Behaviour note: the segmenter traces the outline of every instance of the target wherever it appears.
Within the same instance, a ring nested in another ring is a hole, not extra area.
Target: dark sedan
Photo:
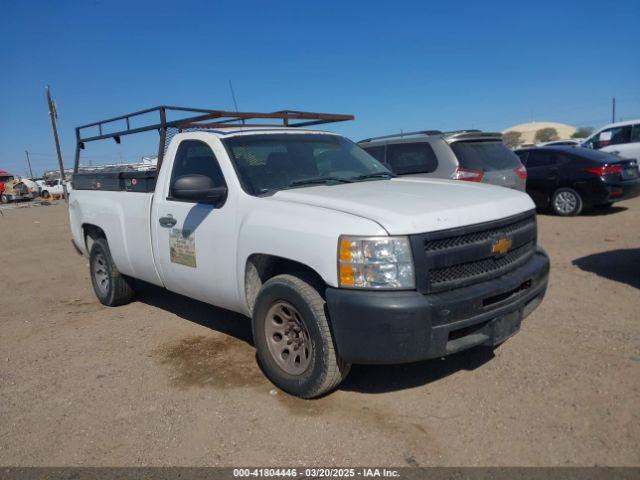
[[[601,206],[609,206],[620,200],[640,195],[640,175],[637,160],[624,159],[611,154],[579,147],[550,146],[520,149],[515,152],[527,168],[528,176],[526,187],[527,192],[539,207],[551,207],[556,214],[564,216],[578,215],[584,207]]]

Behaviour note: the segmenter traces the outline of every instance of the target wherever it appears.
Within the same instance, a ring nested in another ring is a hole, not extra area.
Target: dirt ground
[[[248,319],[147,285],[133,304],[117,308],[102,307],[91,292],[87,260],[77,255],[71,246],[64,201],[50,207],[4,208],[0,218],[0,465],[87,466],[190,465],[248,466],[613,465],[640,465],[640,201],[639,197],[609,209],[570,219],[539,215],[540,243],[551,255],[552,269],[549,291],[541,307],[527,319],[521,332],[494,352],[474,350],[443,359],[402,366],[355,367],[340,390],[318,401],[300,401],[272,388],[256,364]]]

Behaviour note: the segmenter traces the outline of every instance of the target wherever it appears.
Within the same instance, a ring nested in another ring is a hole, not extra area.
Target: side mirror
[[[171,187],[171,196],[176,199],[189,200],[196,202],[203,202],[215,204],[220,204],[226,198],[227,192],[227,187],[216,187],[210,177],[203,175],[194,174],[182,176],[176,179]]]

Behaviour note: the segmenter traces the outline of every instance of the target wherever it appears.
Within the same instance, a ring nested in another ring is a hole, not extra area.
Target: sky
[[[525,121],[554,121],[597,128],[611,121],[611,97],[617,100],[617,119],[640,118],[640,54],[637,31],[640,20],[640,1],[475,1],[438,2],[312,1],[158,1],[80,0],[0,1],[0,168],[22,176],[28,171],[24,151],[29,150],[35,177],[57,165],[44,89],[49,83],[57,106],[65,167],[73,164],[75,126],[162,104],[234,110],[229,84],[231,80],[240,111],[301,110],[355,114],[355,121],[331,125],[326,128],[354,139],[412,130],[477,128],[498,131]],[[87,153],[95,163],[134,161],[157,150],[157,134],[143,139],[123,138],[121,145],[102,145]]]

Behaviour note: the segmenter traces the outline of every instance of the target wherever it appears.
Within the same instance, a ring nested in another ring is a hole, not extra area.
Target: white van
[[[599,150],[618,155],[624,158],[640,160],[640,119],[627,121],[609,124],[597,131],[584,141],[580,146]]]

